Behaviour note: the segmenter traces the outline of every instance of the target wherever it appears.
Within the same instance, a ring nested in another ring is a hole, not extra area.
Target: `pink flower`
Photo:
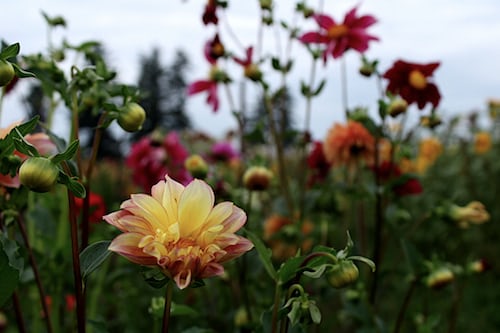
[[[343,22],[338,25],[332,17],[322,14],[315,14],[313,17],[321,29],[319,32],[307,32],[298,39],[302,42],[308,44],[312,43],[325,44],[326,48],[322,55],[325,62],[330,53],[334,59],[341,57],[347,50],[352,49],[362,53],[368,49],[368,45],[371,40],[380,40],[376,37],[368,34],[366,29],[378,21],[372,15],[366,15],[358,17],[356,15],[357,6],[346,14]]]
[[[212,146],[209,158],[214,161],[227,162],[231,161],[232,159],[240,157],[239,156],[239,154],[232,145],[228,142],[217,142]]]
[[[132,145],[130,153],[126,160],[126,164],[132,169],[132,175],[134,183],[140,186],[145,190],[149,189],[153,185],[160,180],[164,178],[167,173],[180,182],[184,184],[188,183],[191,179],[189,173],[184,166],[184,161],[188,156],[188,152],[181,143],[176,132],[171,132],[164,137],[162,142],[155,141],[150,137],[144,137]]]
[[[246,213],[231,202],[223,202],[214,206],[215,198],[213,191],[204,181],[194,180],[185,187],[167,176],[151,188],[151,195],[143,194],[132,194],[130,199],[121,204],[121,210],[104,216],[104,220],[122,231],[110,244],[109,249],[123,256],[132,262],[147,266],[158,266],[166,276],[172,278],[180,289],[188,287],[192,281],[223,274],[224,270],[222,264],[243,254],[254,247],[249,240],[235,234],[246,222]]]
[[[219,108],[219,101],[217,89],[217,81],[212,79],[207,80],[199,80],[194,82],[188,86],[187,94],[190,96],[202,92],[207,92],[207,96],[206,100],[207,104],[211,106],[213,112],[217,112]]]
[[[29,134],[24,137],[26,141],[34,146],[42,156],[49,156],[57,153],[57,148],[48,135],[40,132],[40,133]],[[20,183],[18,175],[14,176],[6,175],[0,173],[0,186],[15,188],[20,188]],[[11,124],[7,127],[0,130],[0,139],[5,138],[10,132],[15,127],[20,124],[20,122],[16,122]],[[27,156],[15,150],[14,154],[18,156],[24,161],[27,157]]]

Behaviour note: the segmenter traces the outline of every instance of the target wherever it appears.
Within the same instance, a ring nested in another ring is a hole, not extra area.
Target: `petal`
[[[299,39],[301,42],[306,44],[311,43],[327,43],[330,41],[328,37],[321,34],[317,32],[310,32],[303,34]]]
[[[226,218],[223,222],[224,227],[224,232],[229,233],[233,233],[239,230],[246,222],[247,218],[246,214],[242,209],[238,207],[233,205],[231,215]]]
[[[182,238],[190,236],[201,228],[202,228],[213,207],[215,199],[212,189],[203,181],[195,179],[188,185],[182,193],[179,202],[178,211],[180,234]]]
[[[329,16],[322,14],[316,14],[312,16],[316,21],[319,26],[324,29],[327,30],[331,27],[336,24],[334,20],[334,19]]]
[[[168,218],[166,214],[165,210],[161,204],[151,196],[144,194],[131,194],[131,206],[124,208],[129,211],[133,214],[143,218],[148,222],[149,222],[153,230],[159,229],[164,230],[168,225]]]
[[[241,237],[240,237],[239,241],[235,245],[231,245],[223,249],[228,253],[225,256],[219,260],[219,262],[223,263],[238,257],[250,250],[254,247],[253,243],[249,240],[245,238]]]
[[[209,80],[199,80],[194,82],[188,86],[187,93],[189,96],[200,92],[208,90],[213,83]]]
[[[178,220],[178,204],[181,194],[184,190],[184,186],[167,175],[165,177],[165,181],[162,181],[152,187],[152,196],[161,203],[164,209],[167,216],[167,225],[175,224]]]
[[[118,236],[113,240],[108,248],[108,250],[115,252],[123,256],[132,262],[142,265],[155,265],[157,260],[153,257],[143,252],[141,248],[137,247],[139,243],[143,237],[143,235],[135,233],[123,233]]]
[[[206,222],[205,226],[208,228],[223,223],[223,221],[230,217],[233,212],[233,206],[234,206],[232,202],[222,202],[213,207],[213,208],[210,213],[206,221]]]
[[[191,281],[191,270],[189,269],[186,271],[182,271],[177,274],[174,276],[174,280],[179,289],[184,289],[190,285]]]
[[[121,220],[124,216],[131,215],[129,211],[123,210],[118,210],[120,211],[113,212],[104,216],[103,215],[103,220],[112,225],[116,227],[120,230],[124,232],[128,231],[128,229],[122,224]]]
[[[362,16],[357,19],[356,20],[352,26],[352,28],[366,28],[376,23],[377,21],[378,20],[374,17],[370,15],[366,15]]]

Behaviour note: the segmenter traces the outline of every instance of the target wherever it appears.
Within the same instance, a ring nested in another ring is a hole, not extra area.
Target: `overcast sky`
[[[397,58],[420,63],[440,61],[441,65],[435,73],[435,79],[443,96],[440,109],[444,116],[484,108],[487,98],[500,98],[500,0],[336,0],[324,0],[324,11],[339,21],[352,6],[359,5],[358,13],[374,15],[379,22],[368,30],[381,40],[371,43],[366,57],[380,59],[380,70],[387,70]],[[22,55],[45,51],[47,44],[46,26],[40,10],[51,16],[62,15],[68,23],[67,29],[57,29],[51,38],[56,45],[65,37],[72,44],[90,40],[98,40],[104,44],[110,62],[117,71],[122,82],[135,84],[137,80],[140,57],[149,53],[154,46],[161,50],[163,65],[171,62],[174,49],[182,49],[187,52],[192,63],[189,75],[190,81],[206,77],[208,67],[202,55],[203,42],[214,35],[213,27],[204,27],[200,19],[205,0],[150,0],[146,1],[132,0],[107,1],[103,0],[18,0],[3,2],[0,16],[2,27],[0,37],[10,43],[20,42]],[[334,121],[344,121],[339,87],[340,61],[330,61],[326,67],[320,66],[317,79],[325,78],[329,81],[321,98],[314,101],[311,126],[314,138],[322,138]],[[246,47],[257,41],[258,1],[232,0],[227,15],[227,23]],[[204,95],[190,97],[188,104],[188,111],[196,127],[221,136],[226,129],[234,128],[235,124],[221,90],[222,109],[215,115],[204,105]],[[350,51],[345,59],[348,73],[348,106],[367,106],[375,113],[377,94],[375,82],[361,77],[357,74],[359,55]],[[295,115],[297,127],[302,128],[304,107],[298,92],[300,80],[309,78],[310,59],[304,56],[302,45],[295,44],[292,49],[299,58],[294,67],[294,73],[289,83],[296,93]],[[1,125],[22,118],[24,110],[19,106],[18,95],[6,97]],[[278,19],[291,20],[294,1],[276,1]],[[271,29],[264,32],[264,50],[274,53],[276,36]],[[228,31],[222,28],[221,37],[231,46]],[[310,6],[316,6],[318,1],[309,1]],[[285,35],[281,34],[283,45]]]

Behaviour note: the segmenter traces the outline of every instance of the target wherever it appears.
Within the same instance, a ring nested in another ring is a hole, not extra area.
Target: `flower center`
[[[346,25],[342,24],[341,25],[337,25],[330,27],[327,31],[327,36],[331,39],[337,39],[344,36],[349,32],[349,28]]]
[[[412,70],[409,74],[409,84],[414,88],[418,90],[421,90],[425,88],[427,84],[427,80],[423,73],[421,71],[417,70]]]

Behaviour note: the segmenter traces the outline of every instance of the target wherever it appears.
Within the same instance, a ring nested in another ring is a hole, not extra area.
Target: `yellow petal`
[[[152,196],[163,206],[167,216],[168,220],[168,225],[170,225],[177,222],[178,218],[177,212],[178,210],[178,203],[181,195],[184,190],[184,186],[166,175],[165,177],[165,181],[162,181],[152,187]]]
[[[148,195],[144,194],[132,194],[131,196],[132,206],[125,208],[129,211],[134,215],[142,217],[149,222],[153,230],[160,229],[166,229],[167,221],[167,216],[165,210],[159,202],[152,197]]]
[[[180,233],[181,237],[189,237],[193,234],[198,232],[202,228],[214,205],[214,194],[211,188],[203,181],[195,179],[185,188],[180,197],[178,211]]]
[[[137,247],[139,243],[143,237],[143,235],[136,233],[125,233],[121,234],[114,239],[108,248],[108,250],[115,252],[125,257],[129,260],[135,263],[143,265],[155,265],[157,260],[153,257],[143,252],[141,248]]]

